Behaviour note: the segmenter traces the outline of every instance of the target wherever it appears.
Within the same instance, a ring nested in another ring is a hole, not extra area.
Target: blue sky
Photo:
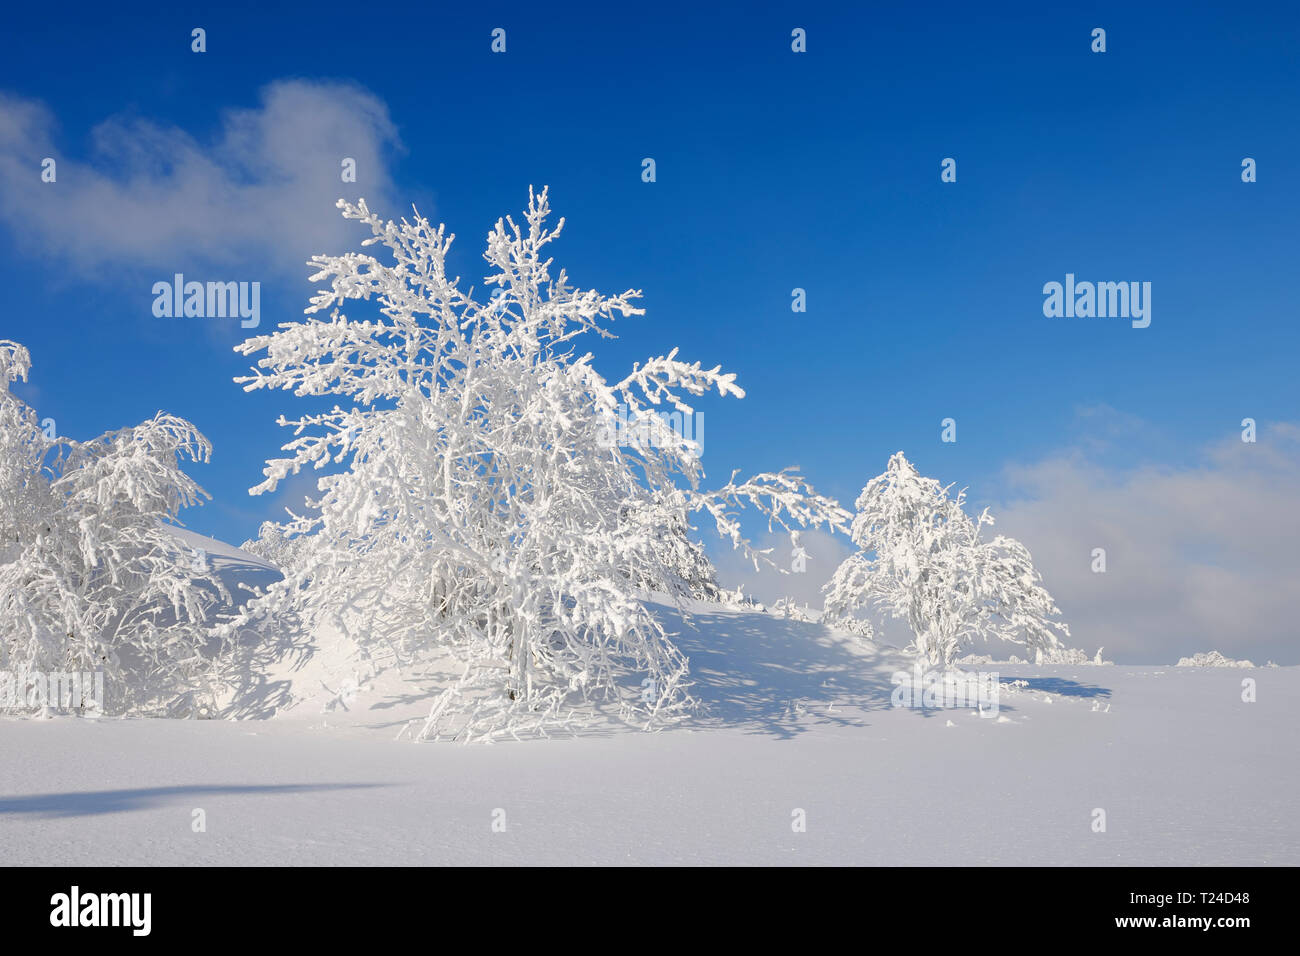
[[[1089,530],[1068,533],[1033,506],[1071,482],[1042,483],[1046,463],[1072,463],[1071,478],[1138,492],[1140,476],[1261,475],[1252,454],[1282,456],[1282,482],[1295,476],[1296,288],[1300,15],[1279,5],[1004,4],[997,13],[965,5],[754,4],[630,6],[492,4],[486,11],[322,3],[303,11],[263,4],[13,9],[0,89],[0,274],[6,293],[0,333],[31,348],[33,381],[17,391],[76,439],[137,422],[161,408],[192,420],[215,444],[213,463],[194,471],[215,501],[183,515],[190,528],[238,543],[285,502],[246,495],[283,439],[273,418],[294,405],[276,396],[246,395],[230,381],[248,364],[229,349],[244,334],[236,321],[153,318],[151,284],[172,276],[262,282],[262,329],[302,316],[310,253],[354,249],[363,234],[334,220],[333,199],[364,194],[375,209],[398,216],[412,204],[458,234],[457,271],[478,279],[482,238],[497,217],[522,208],[529,184],[550,184],[553,208],[569,221],[555,256],[583,286],[644,289],[647,316],[624,323],[619,341],[595,346],[607,375],[669,348],[738,373],[745,400],[705,402],[705,464],[712,478],[797,464],[819,489],[848,503],[900,448],[926,473],[970,487],[972,500],[1003,506],[1034,551],[1086,556]],[[1121,319],[1045,319],[1042,286],[1070,272],[1082,279],[1152,283],[1152,325],[1137,330]],[[1253,580],[1278,557],[1246,555],[1235,570]],[[340,157],[362,157],[356,186],[338,181]],[[1259,448],[1236,441],[1244,416],[1260,422]],[[56,157],[58,182],[40,183],[40,160]],[[940,443],[940,420],[957,419],[958,442]],[[942,158],[957,159],[957,183],[940,183]],[[1241,182],[1242,157],[1258,161],[1258,183]],[[507,53],[490,52],[492,28],[507,29]],[[207,30],[207,53],[191,53],[191,28]],[[807,289],[808,312],[791,313],[792,288]],[[807,30],[808,53],[790,51],[792,28]],[[1107,52],[1090,52],[1092,28],[1107,30]],[[641,182],[642,158],[656,159],[657,182]]]

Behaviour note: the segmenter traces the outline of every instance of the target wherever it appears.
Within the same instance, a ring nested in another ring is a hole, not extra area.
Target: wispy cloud
[[[1007,468],[1007,490],[995,507],[997,530],[1024,541],[1072,627],[1074,644],[1090,651],[1104,644],[1107,657],[1122,662],[1172,662],[1195,651],[1216,649],[1229,656],[1289,663],[1300,662],[1300,629],[1296,622],[1295,591],[1300,575],[1300,428],[1286,423],[1262,423],[1254,445],[1232,437],[1202,449],[1193,464],[1178,467],[1101,465],[1085,444],[1035,463]],[[1092,571],[1095,548],[1105,548],[1106,572]]]
[[[761,565],[758,570],[727,542],[720,542],[706,534],[701,537],[709,546],[722,585],[730,589],[743,584],[745,593],[769,605],[782,598],[790,598],[800,605],[820,610],[823,605],[822,588],[838,566],[854,550],[847,538],[812,529],[800,532],[799,540],[806,554],[801,572],[793,572],[794,550],[789,534],[765,533],[754,541],[759,549],[771,549],[769,557],[776,567]]]
[[[346,84],[292,80],[273,83],[262,91],[260,106],[223,113],[220,131],[207,143],[181,128],[131,116],[111,116],[89,131],[89,152],[80,159],[68,149],[67,131],[59,131],[55,115],[41,102],[0,94],[0,219],[21,249],[32,255],[59,258],[69,268],[95,273],[115,268],[160,271],[190,263],[221,265],[254,262],[297,277],[305,275],[304,261],[313,254],[343,246],[355,238],[355,225],[344,222],[333,205],[339,197],[364,195],[380,210],[390,203],[391,181],[386,158],[400,142],[384,103],[365,90]],[[41,162],[47,156],[57,162],[57,182],[41,181]],[[356,160],[357,183],[344,183],[341,176],[343,159]]]

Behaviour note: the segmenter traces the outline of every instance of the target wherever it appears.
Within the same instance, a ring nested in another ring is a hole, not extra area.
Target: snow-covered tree
[[[826,620],[849,620],[858,609],[870,609],[907,622],[915,639],[910,649],[929,665],[951,665],[961,648],[977,637],[1006,639],[1049,654],[1062,647],[1057,633],[1068,637],[1068,626],[1053,619],[1060,614],[1023,544],[1003,535],[984,540],[981,529],[994,523],[987,509],[974,519],[965,512],[965,491],[950,495],[951,487],[921,476],[900,451],[890,458],[886,472],[870,480],[858,498],[850,535],[859,550],[841,564],[826,587]]]
[[[212,607],[230,596],[198,555],[183,548],[162,524],[207,495],[180,468],[181,459],[206,460],[211,446],[188,422],[162,413],[140,425],[111,432],[88,442],[49,437],[38,427],[35,413],[9,390],[12,383],[26,377],[31,358],[23,346],[5,340],[0,345],[0,521],[4,533],[0,556],[0,669],[18,675],[82,673],[104,670],[107,713],[143,712],[164,709],[172,713],[190,713],[209,699],[216,657],[208,633]]]
[[[47,507],[48,481],[43,470],[43,460],[49,445],[34,411],[11,392],[12,383],[26,380],[30,369],[30,355],[24,347],[11,341],[0,341],[0,565],[11,562],[23,548],[23,537],[36,529],[38,517]]]
[[[404,660],[433,651],[451,653],[461,674],[434,704],[421,736],[493,737],[582,721],[589,702],[609,701],[622,716],[648,728],[682,716],[690,707],[687,661],[640,599],[638,588],[685,598],[711,587],[712,575],[686,534],[687,515],[708,514],[720,534],[755,556],[740,530],[735,508],[757,504],[775,525],[844,524],[849,516],[790,472],[763,475],[707,493],[700,491],[699,447],[656,412],[665,406],[690,417],[687,398],[711,391],[741,397],[734,375],[677,360],[675,349],[610,383],[577,346],[581,335],[609,337],[612,320],[641,313],[633,290],[612,296],[576,289],[545,253],[565,223],[549,228],[547,192],[530,193],[525,221],[499,220],[487,237],[488,297],[482,302],[447,273],[446,258],[453,237],[417,214],[412,221],[384,222],[361,203],[339,202],[344,216],[367,225],[392,262],[363,253],[314,257],[315,281],[329,284],[312,298],[307,319],[238,345],[241,354],[264,353],[251,376],[240,379],[246,389],[281,389],[309,399],[336,395],[345,403],[289,421],[295,435],[252,493],[269,491],[303,467],[344,469],[319,479],[318,515],[291,518],[284,532],[308,542],[298,566],[251,613],[298,613],[310,628],[330,624],[353,636],[361,647]],[[347,300],[373,301],[377,315],[355,320],[341,312]]]
[[[301,537],[293,537],[283,524],[271,521],[265,521],[259,527],[258,536],[245,542],[240,546],[242,550],[268,561],[283,571],[290,571],[297,566],[306,541]]]

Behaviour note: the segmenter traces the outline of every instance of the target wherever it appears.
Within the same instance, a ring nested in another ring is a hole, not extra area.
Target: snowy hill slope
[[[704,602],[690,602],[687,616],[648,595],[648,601],[690,659],[693,690],[702,707],[689,723],[692,728],[773,729],[810,708],[829,709],[828,722],[841,721],[840,708],[867,710],[889,705],[892,672],[911,667],[907,659],[893,651],[885,653],[862,646],[854,637],[811,623],[786,620],[763,613],[731,609]],[[435,660],[405,672],[376,668],[362,658],[353,643],[335,630],[319,634],[309,650],[268,666],[268,683],[281,688],[280,705],[272,706],[250,694],[236,701],[236,707],[251,713],[322,726],[353,736],[396,733],[409,721],[421,721],[454,669]],[[627,725],[610,720],[604,730],[610,733],[632,732]]]
[[[1300,864],[1300,827],[1293,809],[1300,773],[1289,738],[1300,716],[1300,668],[1224,669],[1003,665],[1000,716],[983,720],[970,710],[924,711],[890,707],[890,674],[903,660],[816,625],[704,604],[692,606],[694,629],[674,620],[705,709],[688,724],[654,735],[610,727],[585,736],[474,746],[394,740],[410,720],[422,717],[437,683],[389,674],[342,688],[350,666],[344,641],[283,663],[274,719],[233,721],[0,720],[0,858],[11,864],[789,863],[852,864]],[[1257,683],[1257,701],[1242,701],[1242,679]],[[1105,811],[1105,832],[1094,831],[1098,809]],[[202,809],[206,832],[191,828]]]
[[[205,554],[211,566],[233,594],[248,592],[240,585],[247,585],[264,587],[280,578],[281,574],[275,566],[261,558],[229,544],[184,528],[168,525],[167,530],[185,547]]]

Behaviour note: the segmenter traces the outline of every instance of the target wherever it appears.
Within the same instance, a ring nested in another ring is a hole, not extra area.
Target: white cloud
[[[125,116],[110,117],[91,130],[89,155],[79,160],[65,151],[53,114],[42,103],[0,94],[0,219],[23,250],[91,273],[118,267],[159,272],[197,263],[217,265],[257,263],[305,279],[310,254],[355,246],[356,224],[345,222],[333,206],[338,197],[365,195],[375,209],[387,207],[392,185],[384,157],[399,141],[383,102],[352,85],[294,80],[274,83],[263,89],[258,108],[230,110],[223,115],[219,134],[203,143],[183,129]],[[342,183],[340,173],[345,156],[357,161],[357,184]],[[41,182],[42,158],[57,160],[57,183]]]
[[[1076,450],[1005,470],[1010,490],[994,508],[998,530],[1025,542],[1072,629],[1072,643],[1090,652],[1104,644],[1108,660],[1139,663],[1173,663],[1181,656],[1214,648],[1231,657],[1300,663],[1296,602],[1300,563],[1300,430],[1294,425],[1262,423],[1255,445],[1232,438],[1204,450],[1195,464],[1179,467],[1099,465],[1092,453]],[[1098,575],[1091,570],[1093,548],[1105,548],[1107,571]]]
[[[710,541],[706,534],[703,539],[710,548],[710,556],[717,568],[719,582],[729,590],[743,583],[745,593],[764,603],[770,604],[781,598],[793,598],[798,604],[821,610],[823,603],[821,589],[841,562],[851,553],[851,546],[847,539],[814,529],[800,532],[800,541],[807,554],[803,572],[792,572],[793,548],[788,534],[765,533],[753,543],[760,549],[772,549],[769,556],[777,568],[764,565],[756,572],[752,564],[725,542]]]

